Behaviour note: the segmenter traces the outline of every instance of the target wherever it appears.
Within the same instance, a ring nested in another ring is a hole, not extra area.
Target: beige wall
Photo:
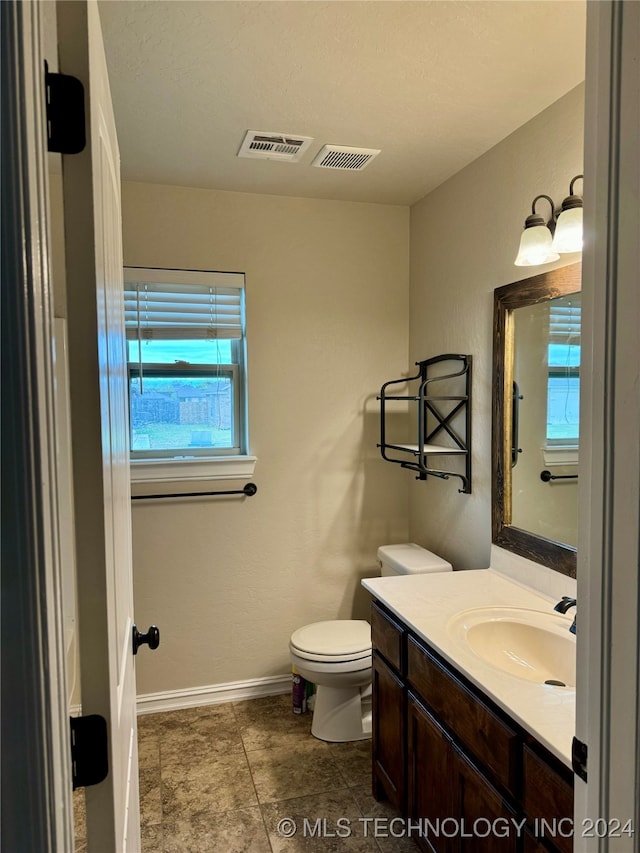
[[[378,408],[375,397],[382,382],[407,370],[408,343],[409,210],[401,207],[299,199],[129,183],[123,185],[124,258],[127,265],[244,271],[247,277],[247,314],[251,451],[258,457],[254,480],[259,488],[256,497],[138,504],[133,509],[135,616],[140,627],[156,622],[162,631],[162,643],[158,652],[140,654],[137,665],[138,693],[173,690],[281,674],[289,671],[288,640],[293,629],[313,620],[367,616],[367,602],[358,580],[377,571],[375,555],[379,544],[405,540],[408,532],[408,479],[405,472],[382,461],[377,450]]]
[[[473,402],[473,492],[470,496],[458,494],[456,481],[410,481],[410,533],[412,540],[429,547],[451,560],[456,568],[483,567],[489,564],[491,532],[491,382],[493,289],[542,271],[547,267],[518,268],[513,265],[524,220],[536,195],[546,193],[559,203],[568,193],[570,178],[582,172],[584,89],[579,86],[427,196],[411,209],[411,238],[410,359],[414,361],[444,352],[462,352],[474,355]],[[560,265],[576,261],[576,256],[567,255]],[[547,215],[548,205],[543,201],[539,210]]]

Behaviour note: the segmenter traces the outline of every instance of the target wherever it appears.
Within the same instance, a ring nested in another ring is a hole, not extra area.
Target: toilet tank
[[[412,543],[388,545],[379,547],[377,554],[381,567],[381,576],[418,574],[448,571],[452,571],[452,565],[447,561],[432,552]]]

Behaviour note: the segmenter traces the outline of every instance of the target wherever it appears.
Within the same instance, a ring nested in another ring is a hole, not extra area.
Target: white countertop
[[[575,730],[575,689],[538,684],[504,673],[474,654],[463,641],[456,638],[446,629],[450,619],[461,611],[472,608],[502,606],[540,610],[552,612],[557,599],[551,599],[491,569],[483,569],[420,575],[383,577],[362,580],[362,584],[415,634],[422,639],[564,763],[571,768],[571,745]],[[567,616],[567,629],[573,618]]]

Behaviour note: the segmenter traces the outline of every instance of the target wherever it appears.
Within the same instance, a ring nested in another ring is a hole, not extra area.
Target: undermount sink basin
[[[467,609],[453,617],[448,626],[449,633],[487,663],[509,674],[528,681],[560,687],[575,688],[576,646],[575,636],[568,631],[573,618],[550,612],[504,607]]]

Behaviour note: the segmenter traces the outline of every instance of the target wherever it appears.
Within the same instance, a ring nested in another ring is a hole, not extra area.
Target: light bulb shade
[[[552,236],[549,228],[545,225],[537,225],[524,229],[521,238],[519,251],[514,265],[521,266],[535,266],[551,262],[559,259],[559,254],[552,249]]]
[[[575,207],[563,211],[560,215],[558,219],[552,245],[554,251],[562,254],[582,251],[583,235],[583,212],[582,207]]]

